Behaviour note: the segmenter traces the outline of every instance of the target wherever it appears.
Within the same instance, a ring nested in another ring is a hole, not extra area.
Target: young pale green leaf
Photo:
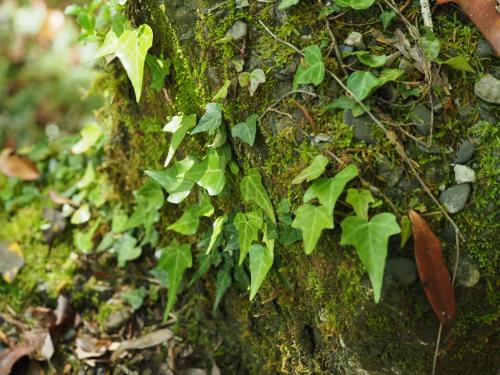
[[[224,188],[226,179],[221,159],[219,154],[216,149],[211,149],[206,157],[207,161],[207,167],[203,175],[197,182],[197,184],[207,190],[208,194],[211,196],[218,195]]]
[[[298,67],[296,71],[293,84],[293,88],[297,89],[300,84],[310,84],[319,85],[324,79],[325,72],[325,68],[323,60],[319,46],[315,45],[311,45],[304,49],[304,57],[302,63]]]
[[[356,215],[368,221],[368,212],[370,203],[374,203],[375,201],[370,191],[365,189],[354,189],[350,188],[352,189],[348,189],[347,197],[346,198],[346,202],[352,206]]]
[[[244,177],[241,181],[240,186],[240,190],[245,201],[247,202],[251,201],[257,204],[266,214],[272,221],[274,223],[276,223],[276,219],[271,201],[268,194],[263,185],[261,180],[261,176],[257,169],[253,168],[248,171],[248,175]]]
[[[163,249],[158,264],[158,268],[162,270],[168,274],[168,293],[167,304],[164,316],[165,321],[168,317],[170,312],[175,302],[176,296],[182,280],[183,275],[186,269],[192,267],[192,259],[190,245],[188,244],[179,244],[175,239],[170,245]]]
[[[84,153],[90,149],[99,139],[102,134],[102,131],[98,124],[90,123],[84,126],[80,133],[81,138],[71,149],[72,153],[76,154],[80,154]]]
[[[126,233],[119,238],[116,242],[114,246],[114,250],[118,255],[118,266],[123,267],[127,261],[133,260],[137,258],[141,255],[142,251],[140,247],[136,246],[137,240],[129,234]]]
[[[79,189],[81,190],[86,188],[90,186],[95,180],[95,170],[93,166],[93,163],[91,161],[87,163],[87,168],[86,166],[85,172],[82,178],[77,182],[75,186]]]
[[[204,115],[200,119],[198,125],[193,129],[191,133],[192,135],[203,132],[207,132],[211,135],[217,130],[222,123],[222,106],[217,103],[208,103],[206,106],[206,110]]]
[[[74,212],[71,217],[71,224],[78,225],[83,224],[89,221],[91,217],[91,214],[90,209],[88,204],[84,204],[81,206],[76,210]]]
[[[317,155],[313,160],[310,165],[303,170],[292,180],[292,184],[299,184],[305,181],[309,181],[313,180],[317,178],[322,174],[323,174],[328,163],[328,158],[322,155]]]
[[[389,10],[391,11],[384,11],[380,14],[379,19],[381,20],[384,32],[385,31],[386,31],[396,14],[393,10]]]
[[[298,4],[299,0],[281,0],[281,1],[278,7],[279,10],[283,10],[288,8],[294,5]]]
[[[168,230],[171,230],[184,235],[193,235],[197,232],[199,224],[199,217],[197,213],[197,207],[193,206],[183,213],[181,217],[175,222],[167,227]]]
[[[163,166],[167,167],[172,159],[177,149],[184,138],[187,132],[191,129],[196,125],[196,116],[197,115],[193,114],[185,116],[184,115],[178,116],[174,116],[170,122],[166,124],[162,131],[164,131],[173,133],[172,139],[169,148],[167,157]]]
[[[404,215],[405,216],[402,216],[400,221],[401,233],[401,241],[400,246],[403,248],[411,236],[412,234],[412,229],[411,222],[408,216]]]
[[[139,309],[142,305],[145,297],[146,295],[146,291],[144,287],[139,287],[141,288],[131,290],[124,293],[123,294],[123,298],[130,304],[134,311]]]
[[[374,292],[374,299],[377,304],[380,300],[386,256],[388,249],[388,241],[389,237],[400,232],[400,228],[394,215],[389,213],[382,213],[375,216],[369,221],[358,216],[352,216],[345,218],[341,224],[342,230],[341,241],[341,245],[350,245],[354,246],[360,258],[368,273]]]
[[[360,62],[370,67],[375,68],[380,67],[386,64],[388,58],[384,55],[374,55],[369,53],[367,54],[358,54],[357,57]]]
[[[297,209],[295,218],[291,226],[301,230],[304,243],[304,249],[306,254],[311,254],[315,247],[323,229],[332,229],[334,225],[333,222],[333,218],[326,207],[322,206],[314,206],[310,204],[304,204]]]
[[[365,111],[354,99],[343,95],[324,107],[325,110],[338,109],[348,110],[349,109],[351,110],[354,117],[356,117],[364,113]],[[365,104],[365,105],[370,110],[370,106]]]
[[[231,133],[233,138],[238,138],[242,141],[252,146],[253,146],[255,140],[258,115],[252,114],[242,123],[238,124],[231,129]]]
[[[379,78],[380,82],[380,83],[379,87],[390,81],[394,81],[396,80],[404,74],[404,71],[400,69],[385,69],[381,71]]]
[[[102,44],[97,51],[92,57],[92,59],[97,59],[108,55],[115,54],[117,50],[119,39],[115,33],[112,29],[108,31]]]
[[[441,41],[429,30],[425,36],[421,37],[419,41],[419,45],[423,52],[426,59],[430,61],[435,61],[439,55],[441,46]]]
[[[249,248],[250,264],[251,281],[250,290],[250,300],[253,300],[266,276],[272,266],[273,260],[273,255],[271,251],[267,248],[259,244],[254,244]]]
[[[473,73],[475,72],[473,68],[470,65],[467,57],[463,55],[458,55],[460,56],[453,57],[443,62],[443,64],[447,65],[456,70],[469,72]]]
[[[229,80],[225,80],[224,84],[221,87],[213,97],[212,99],[214,102],[220,100],[222,100],[226,98],[228,94],[228,89],[231,83],[231,81]]]
[[[134,89],[137,103],[140,100],[142,89],[144,66],[147,52],[152,45],[153,39],[153,32],[149,25],[145,24],[138,28],[124,31],[119,39],[116,50],[116,55],[120,60],[125,69]]]
[[[250,78],[249,90],[250,96],[253,96],[255,92],[260,84],[265,82],[266,80],[265,74],[263,70],[261,69],[254,69],[250,74],[249,80]]]
[[[215,299],[213,307],[213,311],[214,313],[217,309],[223,296],[229,287],[231,286],[232,280],[230,273],[227,270],[223,269],[217,273],[217,286],[215,295]]]
[[[329,215],[331,218],[333,216],[333,212],[338,198],[343,191],[346,184],[358,175],[358,171],[356,165],[349,165],[332,178],[322,178],[315,181],[306,191],[303,198],[304,203],[308,202],[316,197],[322,206],[326,208]]]
[[[348,7],[357,10],[363,10],[368,8],[372,6],[375,0],[335,0],[334,3],[340,7],[344,8]]]
[[[380,79],[376,77],[373,73],[366,71],[356,71],[350,75],[347,81],[347,86],[357,98],[361,101],[363,100],[373,93],[380,85]]]
[[[262,212],[260,212],[260,219],[258,215],[258,210],[250,213],[245,214],[238,212],[235,217],[233,223],[236,228],[238,232],[238,236],[240,251],[239,262],[240,266],[243,262],[253,242],[258,240],[258,232],[262,225]]]
[[[219,237],[222,232],[224,225],[227,221],[228,218],[227,215],[224,215],[219,217],[214,221],[213,225],[213,229],[209,244],[207,249],[206,252],[208,254],[210,253]]]
[[[250,72],[240,72],[238,76],[238,80],[239,84],[241,87],[245,87],[249,86],[250,82]]]
[[[97,219],[87,231],[83,232],[79,230],[75,230],[73,233],[73,243],[77,249],[83,253],[91,253],[94,247],[93,237],[100,223]]]
[[[154,181],[150,181],[142,186],[140,189],[134,192],[134,198],[135,196],[137,206],[141,206],[147,211],[155,210],[159,210],[163,206],[164,202],[164,197],[161,186]]]

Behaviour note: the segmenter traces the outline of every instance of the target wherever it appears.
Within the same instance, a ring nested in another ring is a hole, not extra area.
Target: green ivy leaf
[[[213,225],[213,229],[212,233],[208,247],[205,254],[209,254],[213,248],[221,233],[228,218],[227,215],[224,215],[219,217],[214,221]]]
[[[356,165],[349,165],[332,178],[322,178],[315,181],[306,191],[303,198],[304,203],[308,202],[316,197],[322,206],[326,208],[329,216],[332,217],[336,202],[338,198],[343,191],[346,184],[358,175],[358,171]]]
[[[384,32],[385,31],[386,31],[396,14],[393,10],[389,10],[391,11],[384,11],[380,14],[379,19],[381,20]]]
[[[463,55],[458,55],[460,56],[453,57],[441,63],[447,65],[456,70],[474,73],[475,72],[473,68],[470,65],[467,57]]]
[[[214,313],[217,309],[223,296],[232,283],[232,279],[230,274],[227,270],[223,269],[217,273],[217,277],[216,281],[217,285],[215,296],[215,299],[213,307],[213,311]]]
[[[150,181],[144,185],[137,191],[134,192],[134,196],[136,200],[136,204],[142,206],[145,211],[159,210],[163,206],[164,202],[164,196],[160,186],[156,182]]]
[[[332,215],[329,213],[327,208],[323,206],[314,206],[310,204],[304,204],[297,209],[295,218],[291,226],[301,230],[304,243],[304,249],[306,254],[311,254],[315,247],[323,229],[332,229],[334,225]]]
[[[365,112],[361,105],[354,100],[354,99],[344,95],[342,95],[332,102],[324,107],[325,110],[338,109],[348,110],[349,108],[352,112],[354,117],[359,116]],[[370,109],[370,105],[364,104],[369,109]]]
[[[261,211],[254,211],[246,214],[238,212],[235,217],[233,223],[236,228],[238,232],[239,245],[240,249],[239,264],[240,266],[242,264],[253,242],[258,240],[258,232],[261,228],[263,223]]]
[[[403,248],[411,236],[412,235],[412,231],[411,222],[408,216],[404,215],[405,216],[402,216],[400,221],[401,233],[401,241],[400,246]]]
[[[380,80],[373,73],[366,71],[356,71],[350,75],[347,81],[347,86],[357,98],[361,101],[368,97],[372,93],[380,86]]]
[[[133,260],[137,258],[141,255],[142,251],[140,247],[136,246],[137,242],[137,239],[130,235],[131,234],[126,233],[119,238],[115,243],[114,248],[115,251],[118,255],[118,266],[123,267],[127,261]]]
[[[214,102],[220,100],[222,100],[226,98],[228,94],[228,89],[231,83],[231,81],[226,79],[223,85],[217,92],[212,99]]]
[[[161,59],[153,55],[148,53],[146,56],[146,63],[150,70],[152,75],[152,79],[150,85],[151,88],[156,91],[160,91],[164,86],[165,76],[169,74],[170,68],[170,61],[167,59]]]
[[[363,218],[356,216],[347,217],[341,224],[342,230],[341,241],[341,245],[350,245],[354,246],[361,260],[367,271],[373,287],[374,295],[374,299],[377,304],[380,300],[385,262],[387,254],[389,237],[400,232],[400,228],[396,221],[395,216],[389,213],[382,213],[375,216],[369,221]]]
[[[352,206],[356,215],[368,221],[368,212],[370,203],[374,203],[375,201],[370,191],[365,189],[354,189],[350,188],[352,189],[348,189],[347,197],[346,198],[346,202]]]
[[[131,290],[124,293],[123,294],[123,298],[130,304],[134,311],[139,309],[142,305],[145,297],[146,295],[146,291],[144,287],[139,287],[141,288]]]
[[[137,103],[140,100],[142,89],[144,66],[147,52],[152,45],[153,39],[153,32],[149,25],[145,24],[138,28],[124,31],[120,37],[116,47],[116,55],[120,60],[125,69],[134,89]]]
[[[213,214],[214,210],[209,198],[203,195],[199,204],[191,207],[186,211],[182,215],[177,221],[167,227],[168,230],[172,230],[185,235],[192,235],[196,233],[199,225],[200,217],[204,216],[208,217]]]
[[[357,57],[360,62],[370,67],[375,68],[380,67],[386,64],[388,58],[384,55],[375,55],[368,53],[365,54],[358,54]]]
[[[250,296],[250,300],[253,300],[266,276],[272,266],[273,260],[273,256],[271,251],[267,248],[259,244],[255,244],[250,247],[249,251],[250,257],[250,271],[251,275]]]
[[[381,71],[379,78],[380,82],[380,83],[379,87],[390,81],[394,81],[396,80],[404,74],[404,71],[400,69],[385,69]]]
[[[426,59],[432,62],[436,60],[440,52],[441,45],[441,41],[431,32],[433,31],[428,30],[425,36],[421,37],[419,41],[419,45],[423,52]]]
[[[231,133],[233,138],[238,138],[251,146],[253,146],[255,140],[258,115],[256,114],[252,114],[242,123],[238,124],[231,129]]]
[[[163,319],[166,320],[175,302],[176,296],[184,273],[186,269],[192,267],[192,259],[190,245],[188,244],[180,244],[175,240],[168,246],[161,250],[162,254],[159,260],[157,268],[161,269],[168,274],[168,293],[167,304]]]
[[[298,4],[299,0],[281,0],[281,1],[278,7],[279,10],[283,10],[288,8],[294,5]]]
[[[222,123],[222,106],[217,103],[208,103],[206,106],[206,110],[204,115],[200,119],[198,124],[191,133],[192,135],[203,132],[207,132],[211,135],[217,130]]]
[[[328,158],[322,155],[317,155],[313,160],[309,166],[305,168],[302,172],[292,180],[292,184],[299,184],[305,181],[309,181],[313,180],[317,178],[322,174],[323,174],[328,163]]]
[[[265,82],[266,80],[265,74],[263,70],[261,69],[254,69],[250,74],[249,80],[250,78],[249,90],[250,96],[253,96],[255,92],[260,84]]]
[[[344,8],[347,7],[357,10],[363,10],[368,8],[372,6],[375,0],[335,0],[335,4],[339,6]]]
[[[221,158],[219,154],[216,149],[211,149],[208,154],[205,160],[207,166],[205,171],[203,175],[197,182],[198,185],[207,190],[208,194],[212,196],[218,195],[224,188],[226,179],[224,171],[225,167]]]
[[[261,176],[257,169],[253,168],[248,171],[248,175],[244,177],[241,181],[240,186],[240,190],[242,194],[243,198],[246,202],[252,201],[258,205],[274,223],[276,223],[276,219],[271,201],[268,194],[263,185],[261,180]]]
[[[295,74],[293,85],[294,90],[297,89],[300,84],[310,84],[319,85],[324,79],[325,72],[325,68],[322,57],[320,48],[316,45],[312,45],[304,48],[304,57],[302,63],[298,67]]]
[[[84,153],[90,149],[99,139],[102,134],[102,131],[98,124],[90,123],[86,125],[80,132],[81,138],[72,148],[71,150],[73,154],[80,154]]]
[[[172,133],[173,134],[167,157],[164,164],[166,168],[174,156],[175,152],[184,138],[187,132],[191,129],[196,125],[196,115],[194,114],[185,116],[183,115],[179,116],[175,116],[167,123],[163,129],[163,131]]]

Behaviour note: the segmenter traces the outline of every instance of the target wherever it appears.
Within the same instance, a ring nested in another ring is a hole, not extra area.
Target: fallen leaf
[[[143,349],[158,345],[168,341],[172,339],[174,335],[172,331],[168,329],[161,329],[145,335],[135,339],[129,340],[122,342],[111,356],[111,360],[113,361],[117,360],[124,351],[131,350]]]
[[[13,366],[22,358],[29,355],[33,352],[34,348],[27,346],[21,346],[11,349],[6,349],[0,352],[0,375],[9,375]]]
[[[469,19],[473,22],[492,46],[498,56],[500,56],[500,15],[496,8],[498,4],[496,0],[438,0],[438,4],[444,4],[450,2],[452,2],[459,5],[463,13],[467,15]]]
[[[54,203],[58,205],[62,205],[67,204],[76,207],[80,206],[79,205],[78,203],[70,199],[63,196],[56,191],[52,189],[49,189],[49,196],[50,198]]]
[[[22,254],[21,249],[17,243],[12,241],[0,241],[0,272],[7,283],[12,283],[15,277],[24,264],[24,259]]]
[[[450,325],[454,319],[455,311],[455,297],[448,270],[445,264],[442,252],[441,243],[422,217],[414,211],[410,210],[409,215],[412,226],[414,240],[415,256],[418,271],[420,279],[427,297],[439,321],[446,325]]]
[[[13,149],[4,149],[0,154],[0,172],[9,177],[15,177],[19,178],[24,181],[30,181],[38,179],[41,176],[35,165],[29,159],[15,155]]]
[[[103,356],[105,354],[112,343],[108,340],[100,340],[88,335],[80,335],[76,340],[76,346],[75,353],[78,359],[82,360],[90,358],[94,358]]]
[[[48,330],[44,328],[38,328],[24,333],[24,345],[34,348],[30,356],[38,360],[50,360],[54,353],[54,348],[53,344],[52,339]]]

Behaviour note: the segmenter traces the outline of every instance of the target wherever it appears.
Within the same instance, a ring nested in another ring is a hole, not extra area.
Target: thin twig
[[[439,348],[441,337],[443,325],[443,323],[440,323],[438,331],[438,333],[435,351],[434,353],[432,371],[432,375],[435,375]]]
[[[283,95],[279,98],[267,108],[266,109],[260,116],[258,120],[261,121],[269,111],[270,111],[284,99],[289,96],[298,93],[310,95],[314,97],[320,96],[314,93],[303,90],[293,90]]]

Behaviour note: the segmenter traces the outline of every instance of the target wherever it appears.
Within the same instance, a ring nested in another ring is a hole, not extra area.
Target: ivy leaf
[[[230,274],[227,270],[223,269],[217,273],[217,286],[215,295],[215,299],[213,307],[213,311],[214,313],[217,309],[223,296],[232,283],[232,279]]]
[[[133,260],[137,258],[141,255],[142,251],[140,247],[136,246],[137,240],[129,234],[124,234],[117,240],[114,246],[114,250],[118,255],[118,266],[123,267],[127,261]]]
[[[175,116],[167,123],[163,129],[163,131],[172,133],[173,134],[167,157],[164,164],[166,168],[174,156],[175,152],[189,130],[193,128],[196,124],[196,116],[197,115],[193,114],[185,116],[183,115],[179,116]]]
[[[186,269],[192,267],[192,259],[190,245],[188,244],[179,244],[175,239],[170,245],[162,249],[157,268],[167,273],[168,275],[168,293],[167,304],[163,319],[166,320],[175,302],[177,293],[184,273]]]
[[[153,39],[153,32],[149,25],[145,24],[138,28],[124,31],[117,44],[116,55],[120,60],[125,69],[134,89],[137,103],[141,97],[144,68],[144,64],[147,52],[152,45]]]
[[[456,70],[469,72],[473,73],[475,72],[473,68],[470,65],[467,57],[463,55],[458,55],[460,56],[453,57],[441,63],[447,65]]]
[[[224,225],[227,221],[228,218],[227,215],[224,215],[219,217],[214,221],[213,225],[213,229],[212,233],[208,247],[205,254],[209,254],[216,242],[222,232]]]
[[[358,54],[357,57],[360,62],[370,67],[375,68],[380,67],[386,64],[388,58],[384,55],[375,55],[368,53],[366,54]]]
[[[325,110],[340,109],[346,110],[350,109],[354,117],[359,116],[365,112],[361,105],[354,100],[354,99],[344,95],[342,95],[329,104],[324,107]],[[365,104],[365,105],[370,110],[370,106]]]
[[[380,86],[380,80],[373,73],[366,71],[356,71],[350,75],[347,81],[347,86],[360,101],[364,100]]]
[[[190,193],[194,184],[192,181],[185,178],[185,174],[192,168],[195,163],[193,159],[187,158],[180,162],[179,162],[174,166],[162,171],[156,171],[146,170],[144,173],[160,184],[169,194],[167,201],[171,203],[178,204],[184,200]]]
[[[301,230],[304,243],[304,249],[306,254],[309,255],[314,249],[321,235],[322,229],[332,229],[334,225],[332,215],[329,213],[327,208],[323,206],[314,206],[310,204],[304,204],[297,209],[296,216],[291,226]]]
[[[196,233],[198,229],[200,218],[202,216],[208,217],[212,215],[214,211],[214,209],[209,199],[204,195],[199,205],[192,206],[186,211],[182,215],[177,221],[167,227],[168,230],[172,230],[181,234],[188,235],[192,235]]]
[[[352,189],[348,189],[347,197],[346,198],[346,202],[350,204],[353,208],[356,215],[368,221],[368,211],[370,203],[374,203],[375,201],[370,191],[365,189],[354,189],[350,188]]]
[[[164,202],[164,196],[160,186],[156,182],[151,181],[142,186],[139,190],[134,192],[134,196],[136,200],[136,204],[142,206],[146,211],[159,210],[163,206]]]
[[[253,96],[255,92],[260,84],[265,82],[266,80],[265,74],[263,70],[261,69],[254,69],[250,74],[250,79],[249,90],[250,96]]]
[[[219,154],[216,149],[211,149],[208,154],[206,158],[207,167],[203,175],[197,182],[197,184],[207,190],[208,194],[212,196],[218,195],[224,188],[226,179],[223,164],[221,158]]]
[[[213,97],[212,99],[214,102],[220,100],[222,100],[226,98],[228,94],[228,89],[231,83],[231,81],[229,80],[225,80],[224,84],[221,87]]]
[[[285,225],[283,230],[279,232],[279,241],[282,245],[287,246],[292,244],[302,239],[301,231],[288,225]]]
[[[347,7],[358,10],[363,10],[368,8],[372,6],[375,0],[334,0],[335,4],[339,6],[344,8]]]
[[[80,133],[81,138],[72,148],[71,150],[73,154],[80,154],[84,153],[90,149],[99,139],[102,134],[102,130],[96,123],[90,123],[84,126]]]
[[[384,11],[380,14],[379,19],[381,20],[384,32],[385,31],[386,31],[392,20],[396,15],[396,13],[392,10],[388,11]]]
[[[263,185],[261,180],[261,176],[257,169],[253,168],[248,171],[248,175],[244,177],[241,181],[240,186],[240,190],[242,194],[243,198],[246,202],[252,201],[258,205],[274,223],[276,223],[276,219],[271,201],[268,194]]]
[[[322,206],[326,208],[329,216],[332,217],[336,202],[338,198],[343,191],[347,183],[358,175],[358,171],[356,165],[349,165],[332,178],[322,178],[315,181],[306,191],[303,198],[304,203],[308,202],[316,197]]]
[[[247,214],[242,213],[238,212],[235,217],[233,223],[236,228],[238,232],[239,245],[240,249],[239,264],[240,266],[242,264],[253,242],[258,240],[258,232],[262,225],[262,213],[261,211],[255,211]],[[259,212],[261,213],[259,218]]]
[[[432,62],[436,60],[440,52],[441,45],[441,41],[429,30],[428,30],[425,36],[421,37],[419,41],[419,45],[423,52],[426,59]]]
[[[324,173],[326,165],[328,164],[328,158],[322,155],[317,155],[313,160],[309,166],[305,168],[302,172],[292,180],[292,184],[299,184],[306,180],[306,181],[310,181],[315,179],[319,177],[320,175]]]
[[[117,50],[119,39],[115,32],[111,29],[107,33],[103,42],[97,51],[92,57],[93,59],[97,59],[111,54],[115,54]]]
[[[381,71],[379,78],[380,82],[380,83],[379,87],[390,81],[394,81],[396,80],[404,74],[404,71],[401,69],[385,69]]]
[[[288,8],[294,5],[298,4],[299,0],[281,0],[281,1],[278,7],[279,10],[283,10]]]
[[[123,298],[131,305],[134,311],[139,309],[142,305],[145,297],[146,295],[146,291],[144,287],[140,287],[142,288],[135,289],[128,291],[123,294]]]
[[[250,258],[250,271],[251,275],[250,296],[250,300],[253,300],[262,283],[266,276],[272,266],[273,260],[273,256],[269,249],[259,244],[253,244],[249,250]]]
[[[316,45],[312,45],[304,48],[304,57],[302,63],[298,67],[296,71],[293,84],[293,88],[297,89],[300,84],[310,84],[319,85],[324,79],[325,72],[325,68],[322,57],[320,48]]]
[[[164,86],[164,80],[166,75],[169,74],[170,68],[170,61],[168,60],[161,59],[153,55],[148,53],[145,60],[151,72],[152,77],[151,81],[150,86],[153,90],[157,91],[161,90]]]
[[[411,236],[412,232],[411,222],[408,216],[404,215],[405,216],[402,216],[400,221],[401,233],[401,239],[400,246],[403,248]]]
[[[203,132],[207,132],[211,135],[217,130],[222,123],[222,108],[220,104],[216,103],[208,103],[206,106],[206,110],[204,115],[200,119],[198,124],[191,133],[192,135]]]
[[[255,140],[258,115],[256,114],[252,114],[243,122],[238,124],[231,129],[231,133],[233,138],[238,138],[249,145],[253,146]]]
[[[395,216],[389,213],[382,213],[375,216],[369,221],[358,216],[352,216],[345,218],[341,224],[342,230],[341,241],[341,245],[351,245],[355,247],[360,258],[368,273],[374,292],[374,299],[377,304],[380,301],[384,270],[388,247],[388,240],[390,236],[400,232],[400,228],[396,221]]]

